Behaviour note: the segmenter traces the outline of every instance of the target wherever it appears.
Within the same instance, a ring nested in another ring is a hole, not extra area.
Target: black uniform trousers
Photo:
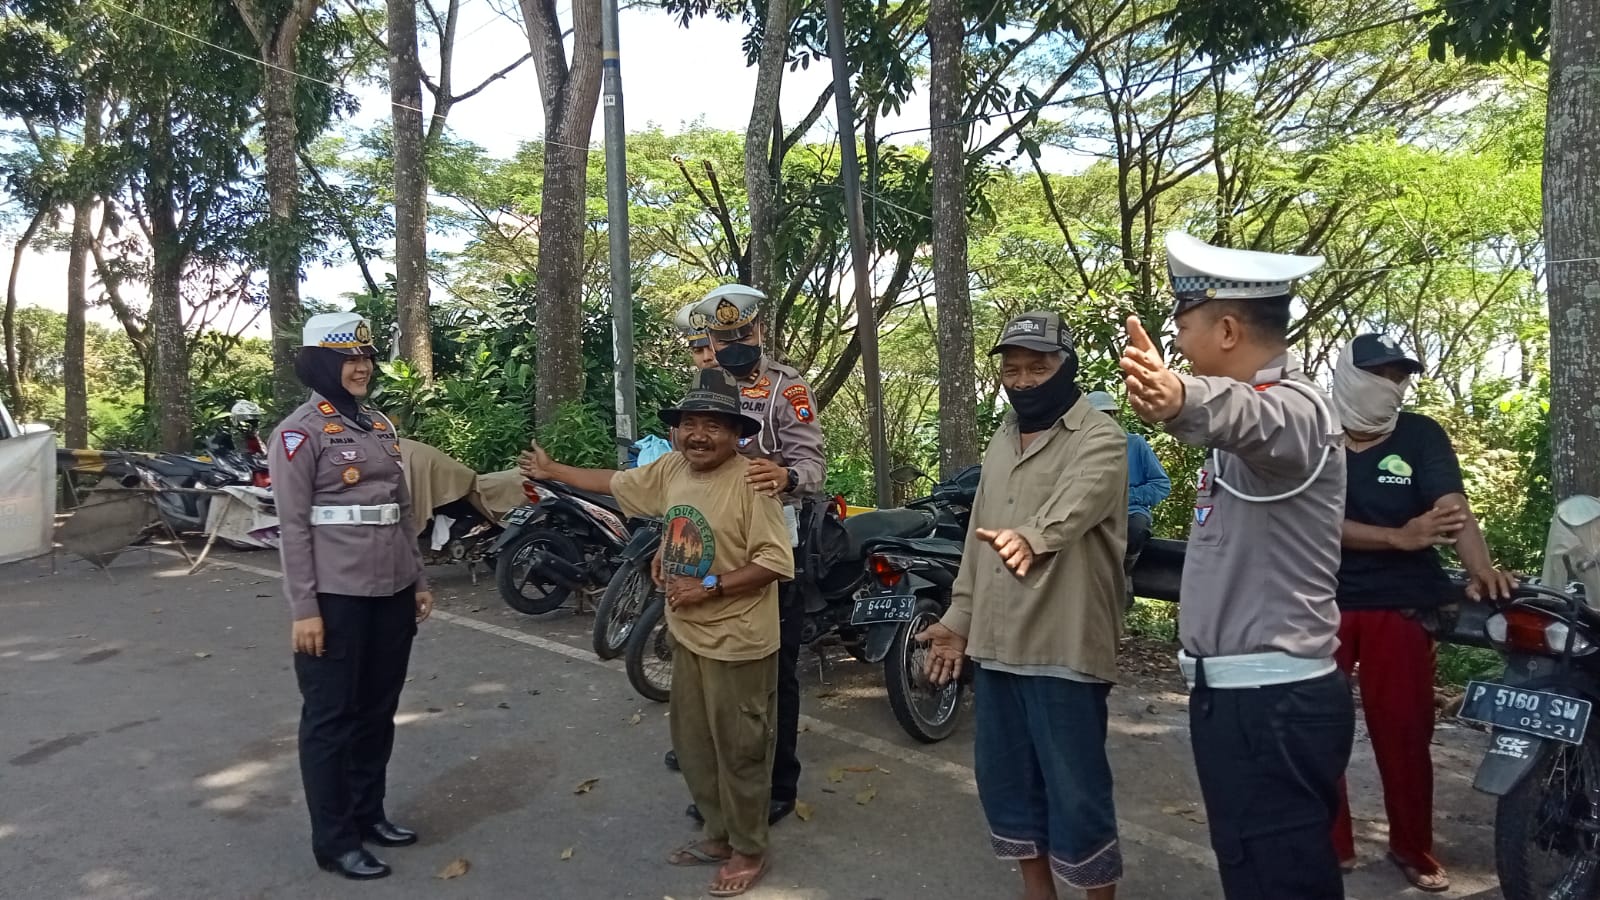
[[[359,829],[385,819],[386,770],[391,755],[395,730],[394,718],[405,679],[416,625],[415,590],[413,585],[389,597],[360,597],[318,593],[318,602],[324,626],[324,656],[295,653],[294,666],[303,701],[299,733],[299,761],[311,824],[313,853],[328,860],[361,846]]]
[[[1230,900],[1339,900],[1344,897],[1342,876],[1331,838],[1331,826],[1338,807],[1338,783],[1346,768],[1353,744],[1354,708],[1348,679],[1340,672],[1297,683],[1252,688],[1214,689],[1206,686],[1202,659],[1190,700],[1191,741],[1225,896]]]
[[[780,636],[779,667],[776,691],[775,751],[774,755],[771,796],[774,801],[796,801],[801,768],[797,753],[800,688],[797,671],[805,616],[802,592],[791,583],[780,584]]]

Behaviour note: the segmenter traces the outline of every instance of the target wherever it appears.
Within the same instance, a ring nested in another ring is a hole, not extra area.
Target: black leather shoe
[[[418,840],[418,834],[414,831],[385,820],[381,820],[361,829],[361,836],[364,842],[371,843],[386,847],[396,847],[414,845]]]
[[[795,811],[796,805],[794,800],[772,800],[769,805],[769,825],[775,824]],[[685,814],[700,824],[704,825],[704,819],[697,806],[692,804],[686,808]]]
[[[676,771],[680,771],[678,759],[675,750],[668,750],[664,757],[664,764],[669,770]]]
[[[386,877],[392,873],[389,866],[364,849],[358,849],[345,852],[332,860],[318,856],[317,860],[319,867],[325,871],[336,873],[348,879],[359,880],[371,880]]]
[[[793,800],[774,800],[769,803],[769,825],[775,824],[795,811],[797,803]]]

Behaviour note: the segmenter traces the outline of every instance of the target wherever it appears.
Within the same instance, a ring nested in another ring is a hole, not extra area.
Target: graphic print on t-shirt
[[[677,505],[667,510],[662,552],[664,574],[703,578],[709,574],[716,552],[715,537],[703,514],[691,505]]]

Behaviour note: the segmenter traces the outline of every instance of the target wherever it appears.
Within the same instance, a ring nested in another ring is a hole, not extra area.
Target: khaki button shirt
[[[363,597],[389,597],[414,583],[419,591],[428,590],[411,517],[411,500],[403,475],[397,437],[391,422],[379,412],[363,408],[373,421],[370,432],[343,416],[325,399],[314,393],[308,402],[283,419],[269,444],[269,464],[280,529],[280,550],[285,592],[294,620],[319,616],[318,592]],[[394,503],[401,507],[398,523],[391,525],[311,525],[312,506],[384,505]]]
[[[1127,526],[1127,443],[1122,427],[1082,398],[1023,452],[1014,414],[1009,415],[988,446],[958,575],[952,590],[952,604],[942,623],[968,639],[967,655],[1011,666],[1061,666],[1106,682],[1117,680],[1116,654],[1126,593],[1123,566]],[[1016,529],[1037,554],[1026,577],[1016,577],[989,543],[976,537],[977,529]]]

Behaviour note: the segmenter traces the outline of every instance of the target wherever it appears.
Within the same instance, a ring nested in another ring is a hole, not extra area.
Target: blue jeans
[[[1073,888],[1090,889],[1118,883],[1123,873],[1114,802],[1112,775],[1106,753],[1108,684],[1085,683],[1056,677],[1021,675],[984,669],[980,664],[975,675],[976,736],[975,755],[978,792],[989,825],[994,853],[1001,859],[1018,860],[1048,857],[1054,875]]]

